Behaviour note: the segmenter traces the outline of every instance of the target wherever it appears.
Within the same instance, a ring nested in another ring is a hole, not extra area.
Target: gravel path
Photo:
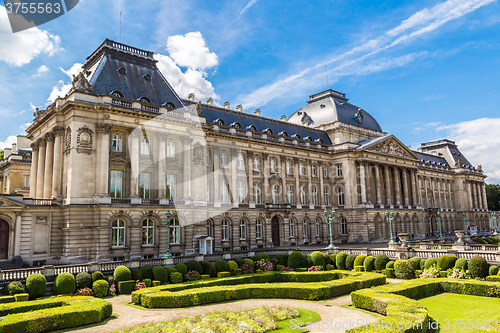
[[[154,323],[173,320],[207,313],[227,310],[230,311],[243,311],[268,306],[283,306],[306,309],[317,312],[322,317],[321,321],[309,330],[314,333],[325,332],[343,332],[347,329],[356,327],[358,325],[378,321],[375,316],[357,310],[340,307],[351,302],[350,296],[345,296],[325,302],[314,302],[294,300],[265,299],[257,300],[244,300],[226,303],[199,306],[188,308],[165,310],[144,310],[131,307],[127,305],[131,300],[129,294],[108,299],[113,304],[113,313],[117,314],[119,318],[111,319],[104,325],[83,329],[72,330],[71,332],[100,333],[114,332],[141,325],[148,323]]]

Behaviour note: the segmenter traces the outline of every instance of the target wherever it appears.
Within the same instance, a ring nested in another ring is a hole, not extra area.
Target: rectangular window
[[[277,163],[276,159],[271,159],[271,172],[275,173],[277,170]]]
[[[23,186],[25,187],[29,187],[30,185],[30,176],[26,176],[24,177]]]
[[[174,175],[166,175],[166,195],[167,199],[171,200],[175,200],[176,198],[176,176]]]
[[[277,204],[278,202],[279,187],[280,186],[276,184],[272,186],[272,202],[273,204]]]
[[[142,155],[150,155],[150,144],[149,139],[145,138],[141,138],[140,153]]]
[[[339,206],[343,206],[345,204],[344,195],[344,190],[343,188],[339,188],[338,191],[338,204]]]
[[[256,171],[260,171],[260,158],[258,157],[254,157],[254,170]]]
[[[225,152],[221,153],[220,158],[220,167],[222,168],[226,168],[227,166],[227,153],[223,153]]]
[[[315,164],[312,164],[311,167],[312,176],[315,176],[313,177],[317,176],[317,169]]]
[[[240,171],[241,170],[245,168],[244,163],[244,158],[242,154],[240,152],[237,157],[237,167]]]
[[[286,166],[287,174],[290,175],[293,173],[293,166],[291,161],[287,161],[286,164]]]
[[[152,219],[148,218],[143,221],[142,234],[142,245],[154,245],[154,222]]]
[[[140,175],[139,190],[139,194],[141,198],[145,199],[149,199],[150,197],[150,192],[151,174],[149,173],[141,173]]]
[[[262,239],[262,222],[261,220],[257,220],[256,223],[256,239]]]
[[[305,167],[303,163],[300,163],[299,166],[299,174],[301,175],[305,175]]]
[[[303,233],[303,237],[308,237],[308,224],[306,220],[304,220],[303,223],[303,227],[302,229]]]
[[[293,204],[293,187],[289,185],[287,185],[287,200],[288,204]]]
[[[238,182],[238,197],[239,203],[244,203],[245,201],[246,194],[246,190],[245,183],[243,182]]]
[[[240,220],[240,240],[246,240],[246,233],[247,235],[246,228],[246,221],[242,220],[241,222]]]
[[[317,189],[318,188],[314,187],[312,189],[312,195],[313,203],[316,207],[318,204],[318,196]]]
[[[323,172],[323,177],[326,178],[328,177],[328,168],[327,166],[323,166],[322,170]]]
[[[347,223],[346,219],[341,219],[341,224],[340,222],[341,230],[341,235],[347,235]]]
[[[111,198],[122,198],[122,171],[111,170],[110,179],[110,194]]]
[[[254,185],[254,189],[255,203],[257,204],[261,204],[262,202],[261,184],[259,183],[255,183]]]
[[[305,205],[306,203],[306,194],[305,189],[306,188],[302,187],[300,189],[300,201],[302,205]]]
[[[329,196],[329,192],[328,188],[325,188],[324,191],[324,204],[328,206],[329,205],[330,205],[329,199],[330,200]]]
[[[168,141],[167,144],[167,150],[166,157],[173,158],[174,158],[176,153],[175,150],[175,142],[171,141]]]
[[[112,141],[111,150],[114,152],[123,152],[123,137],[122,135],[114,134],[112,136]]]
[[[221,181],[220,186],[221,186],[221,190],[220,195],[221,195],[220,199],[222,203],[228,203],[228,189],[226,181]]]
[[[125,224],[124,220],[120,219],[117,219],[113,221],[112,226],[112,247],[121,247],[125,246]]]
[[[295,225],[294,220],[290,220],[289,225],[289,233],[291,238],[295,237]]]
[[[229,240],[229,225],[227,220],[223,220],[225,221],[222,221],[222,240]]]
[[[337,166],[336,164],[336,171],[337,177],[339,177],[343,176],[342,164],[338,164]]]

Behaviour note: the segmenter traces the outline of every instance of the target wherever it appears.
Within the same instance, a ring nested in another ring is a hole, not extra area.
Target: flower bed
[[[33,301],[19,302],[4,304],[0,305],[0,316],[5,316],[0,323],[0,333],[7,332],[43,332],[76,327],[96,323],[101,321],[110,316],[112,312],[112,304],[106,301],[89,297],[73,297],[65,296]]]
[[[312,300],[330,298],[347,294],[355,290],[385,284],[385,276],[380,274],[355,272],[335,271],[309,272],[299,273],[277,272],[269,272],[256,275],[244,276],[208,281],[197,281],[197,283],[186,284],[166,285],[153,288],[147,288],[132,292],[132,301],[145,307],[152,308],[173,308],[220,302],[230,300],[254,298],[281,298],[304,299]]]

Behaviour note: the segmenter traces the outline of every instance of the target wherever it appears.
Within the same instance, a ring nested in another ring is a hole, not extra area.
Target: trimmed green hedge
[[[13,295],[11,296],[0,296],[0,303],[11,303],[16,301],[15,296]]]
[[[347,253],[343,252],[341,252],[337,254],[336,259],[336,267],[341,270],[345,270],[346,269],[346,265],[345,262],[347,257]]]
[[[121,281],[128,281],[132,279],[132,277],[130,269],[127,267],[122,265],[117,267],[116,267],[113,274],[114,280],[117,284],[118,283]]]
[[[54,282],[53,289],[54,296],[55,295],[74,295],[76,291],[76,284],[75,277],[70,273],[66,272],[58,274]]]
[[[134,280],[131,280],[127,281],[122,281],[118,282],[118,290],[120,294],[131,294],[133,290],[134,292],[135,286],[135,282]]]
[[[375,258],[372,256],[367,256],[364,261],[363,263],[364,269],[364,271],[370,272],[374,270],[375,270]]]
[[[16,302],[21,302],[28,301],[29,299],[29,294],[27,293],[22,293],[20,294],[15,294],[14,297]]]
[[[165,268],[161,266],[155,266],[153,269],[154,280],[160,281],[162,285],[163,284],[166,284],[168,281],[168,276],[167,272]]]
[[[145,307],[152,308],[170,308],[183,307],[238,299],[259,298],[278,298],[309,299],[309,300],[330,298],[346,294],[359,289],[384,284],[386,279],[383,275],[372,273],[349,273],[337,271],[293,273],[285,272],[268,272],[256,275],[248,275],[223,279],[206,281],[202,280],[191,283],[172,285],[141,289],[132,293],[132,301]],[[305,283],[292,281],[312,281],[316,282]]]
[[[223,272],[218,272],[217,275],[218,278],[223,278],[230,277],[231,275],[231,273],[230,272],[222,271]]]
[[[320,266],[325,267],[326,265],[325,258],[322,252],[316,251],[315,251],[311,253],[311,259],[312,261],[314,266]]]
[[[383,254],[381,254],[376,257],[374,265],[375,265],[375,270],[381,271],[385,269],[387,264],[390,260],[387,255]]]
[[[488,276],[486,277],[486,281],[495,282],[500,282],[500,276],[496,275],[494,276]]]
[[[365,255],[359,255],[355,258],[354,263],[354,267],[357,266],[363,266],[364,260],[365,260],[367,256]]]
[[[445,271],[454,267],[455,263],[456,262],[458,258],[456,256],[450,255],[444,255],[438,258],[437,265],[438,270],[443,271]]]
[[[9,332],[40,332],[58,330],[70,328],[97,323],[109,317],[112,313],[112,306],[109,302],[91,297],[67,297],[50,298],[41,300],[11,303],[1,305],[0,310],[1,316],[5,316],[0,323],[0,333]]]
[[[345,264],[345,269],[348,270],[353,270],[354,268],[354,263],[356,259],[357,256],[355,255],[349,255],[346,257]]]
[[[38,273],[34,273],[34,274],[29,275],[26,280],[26,288],[30,296],[30,298],[34,299],[35,298],[44,296],[46,292],[46,279],[43,275]]]

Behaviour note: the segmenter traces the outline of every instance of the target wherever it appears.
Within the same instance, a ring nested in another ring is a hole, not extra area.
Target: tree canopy
[[[488,209],[494,211],[500,211],[500,185],[496,184],[487,184],[486,187],[487,200],[488,204]]]

